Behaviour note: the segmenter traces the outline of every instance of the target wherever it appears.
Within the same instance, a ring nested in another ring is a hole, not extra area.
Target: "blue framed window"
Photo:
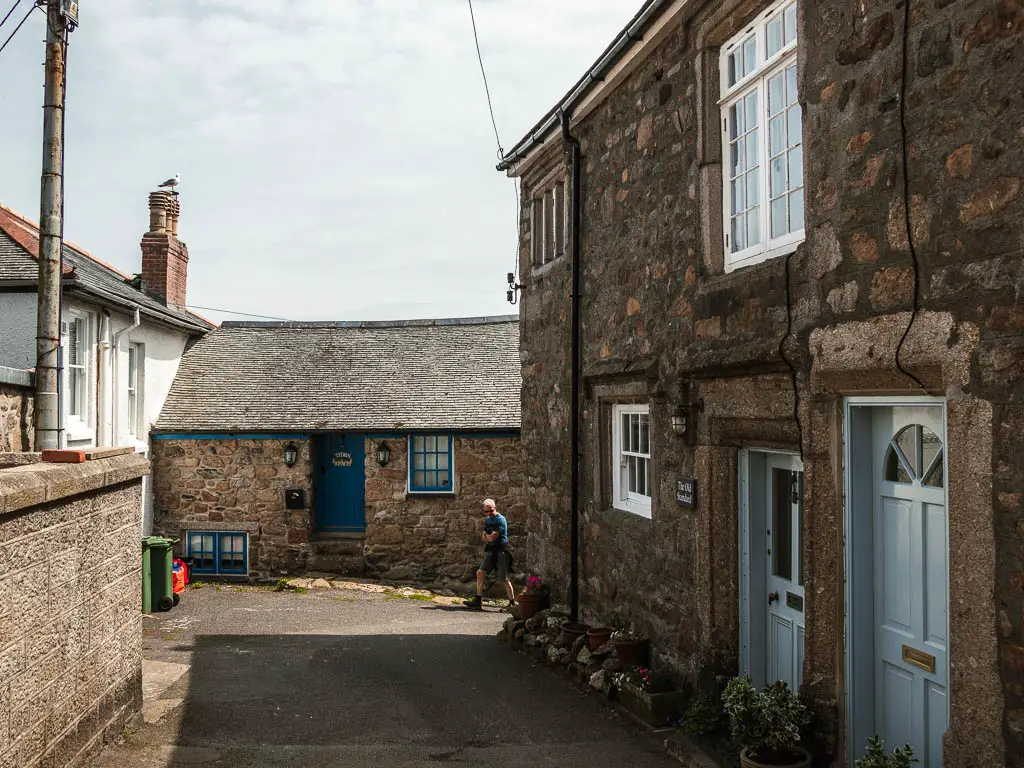
[[[247,571],[247,534],[239,532],[205,532],[195,531],[188,534],[187,554],[192,563],[191,572],[199,574],[210,574],[245,575]]]
[[[446,435],[414,435],[409,437],[409,492],[451,492],[453,472],[453,439]]]

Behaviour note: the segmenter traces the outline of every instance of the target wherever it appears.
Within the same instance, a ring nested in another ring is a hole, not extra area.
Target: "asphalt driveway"
[[[608,767],[679,766],[661,750],[659,741],[610,709],[599,697],[582,693],[551,671],[514,652],[494,638],[505,616],[495,608],[481,613],[467,611],[447,600],[353,584],[343,589],[316,590],[303,594],[221,586],[189,591],[175,611],[145,619],[145,725],[102,754],[98,768],[157,768],[204,765],[273,768],[345,766],[383,768],[432,765]]]

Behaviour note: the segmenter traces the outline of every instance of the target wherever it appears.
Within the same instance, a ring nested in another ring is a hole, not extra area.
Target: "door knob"
[[[768,593],[768,601],[769,605],[779,600],[779,593],[776,591]]]

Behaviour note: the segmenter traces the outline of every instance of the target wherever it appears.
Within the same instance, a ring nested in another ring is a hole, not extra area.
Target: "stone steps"
[[[363,539],[345,538],[324,538],[311,541],[311,552],[307,562],[307,569],[349,575],[362,575],[365,571],[365,561],[363,555]]]

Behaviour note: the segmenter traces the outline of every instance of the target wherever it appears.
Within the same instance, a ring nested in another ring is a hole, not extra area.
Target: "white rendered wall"
[[[12,293],[0,293],[0,365],[27,370],[35,367],[36,305],[36,292]]]

